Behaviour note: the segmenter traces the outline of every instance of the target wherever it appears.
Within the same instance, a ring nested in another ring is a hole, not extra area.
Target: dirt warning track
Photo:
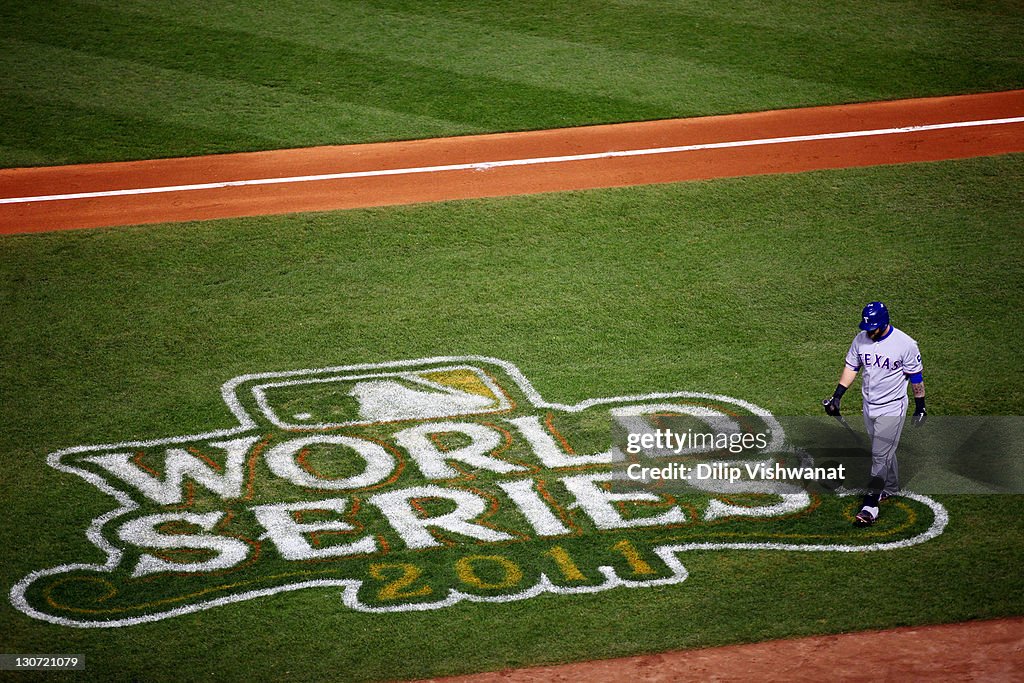
[[[1024,90],[1007,92],[811,108],[516,133],[115,163],[0,170],[0,234],[316,211],[754,175],[985,156],[1024,151]]]
[[[823,636],[648,655],[479,674],[433,680],[449,683],[568,683],[582,680],[591,683],[615,683],[626,680],[655,683],[777,681],[893,681],[898,680],[1019,681],[1024,661],[1024,618],[1008,618],[994,620]]]

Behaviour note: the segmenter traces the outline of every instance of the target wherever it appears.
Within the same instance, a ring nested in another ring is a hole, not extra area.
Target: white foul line
[[[0,198],[0,204],[14,204],[107,197],[152,194],[251,186],[309,182],[469,170],[482,171],[495,168],[559,163],[613,158],[646,156],[694,151],[824,140],[902,134],[926,131],[1020,123],[1024,122],[1024,116],[1016,117],[931,124],[893,128],[814,134],[666,147],[626,150],[562,156],[542,157],[445,165],[334,173],[314,175],[243,180],[76,193],[4,198]]]

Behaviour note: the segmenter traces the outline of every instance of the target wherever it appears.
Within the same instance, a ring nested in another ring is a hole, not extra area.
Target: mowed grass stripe
[[[58,159],[97,161],[224,151],[230,138],[236,151],[545,128],[1020,87],[1024,86],[1024,50],[1010,28],[1024,22],[1024,14],[1009,7],[974,13],[877,1],[839,9],[771,2],[738,10],[704,2],[680,7],[653,3],[542,3],[370,2],[336,3],[302,0],[260,5],[227,1],[168,3],[69,0],[50,3],[10,3],[0,8],[0,35],[8,40],[0,82],[0,118],[26,124],[0,138],[0,146],[26,153],[0,156],[0,166],[40,163],[33,147],[46,147],[54,126],[31,123],[54,120],[55,108],[38,102],[73,105],[60,123],[76,141],[96,136],[95,149],[77,145]],[[186,135],[157,135],[168,141],[165,153],[152,153],[153,127],[146,122],[134,131],[121,117],[198,129]],[[822,20],[791,22],[801,12]]]
[[[882,41],[897,44],[904,49],[939,55],[983,35],[992,41],[988,46],[978,46],[995,56],[1003,54],[995,47],[1015,41],[1024,25],[1024,20],[1017,2],[955,3],[904,0],[822,4],[813,0],[738,0],[724,5],[716,0],[692,0],[683,4],[674,0],[581,0],[572,3],[544,4],[545,12],[537,11],[538,4],[513,0],[498,0],[468,6],[455,0],[360,0],[360,5],[390,12],[399,11],[499,27],[532,35],[567,37],[578,36],[577,40],[619,35],[621,45],[655,52],[674,47],[697,51],[716,47],[716,37],[733,32],[773,30],[779,39],[831,35],[837,48]],[[684,43],[679,38],[683,33],[695,39]],[[131,5],[139,5],[146,0],[130,0]],[[668,38],[678,29],[675,43]],[[112,0],[84,0],[108,4]],[[306,7],[316,6],[317,2],[303,2]]]
[[[872,5],[862,10],[882,22],[895,19],[906,30],[864,31],[854,12],[826,12],[824,26],[795,28],[784,18],[786,7],[773,3],[728,20],[717,17],[709,5],[700,14],[586,3],[565,4],[540,11],[528,4],[507,2],[466,7],[464,3],[362,3],[346,5],[343,15],[318,3],[298,3],[305,10],[267,22],[266,10],[252,9],[244,19],[232,15],[232,24],[244,21],[246,31],[274,37],[301,35],[312,46],[330,50],[338,41],[356,52],[435,65],[465,73],[543,84],[553,83],[580,93],[610,95],[624,88],[634,99],[685,108],[685,114],[731,111],[729,102],[714,99],[723,90],[749,99],[768,98],[763,108],[771,108],[781,94],[803,97],[786,103],[882,98],[900,95],[910,81],[920,89],[916,94],[995,89],[1024,78],[1019,43],[1005,26],[1024,25],[1021,19],[962,13],[950,19],[955,29],[924,19],[919,8]],[[205,9],[201,20],[216,25],[228,14],[216,2]],[[155,16],[168,16],[167,11],[137,1],[130,9]],[[335,20],[343,28],[328,38],[323,25]],[[713,94],[699,84],[710,78],[717,81]],[[902,39],[904,32],[919,41],[910,49]],[[817,17],[822,8],[803,12]]]
[[[930,93],[998,89],[1005,79],[1018,80],[1024,75],[1019,36],[1024,32],[1024,17],[951,10],[937,5],[924,12],[920,3],[858,3],[856,10],[836,4],[778,2],[722,6],[714,2],[560,3],[542,16],[511,0],[467,7],[444,0],[430,3],[406,3],[406,8],[435,18],[445,15],[557,40],[569,40],[670,60],[687,60],[693,67],[702,66],[710,71],[746,74],[747,83],[767,82],[769,77],[782,77],[801,84],[816,83],[831,86],[837,96],[844,89],[855,89],[862,98],[871,93],[879,99],[899,95],[910,81]],[[374,2],[380,10],[394,8],[394,3]],[[786,90],[788,96],[801,94],[799,87]]]
[[[362,3],[349,3],[342,9],[299,3],[309,10],[287,14],[278,8],[279,21],[269,20],[264,9],[251,6],[229,10],[223,2],[213,2],[192,17],[190,30],[244,30],[252,40],[279,41],[302,45],[308,52],[330,59],[351,54],[366,60],[362,68],[402,71],[414,76],[417,68],[429,67],[445,74],[459,75],[482,81],[484,87],[503,82],[526,90],[515,98],[528,103],[534,89],[574,95],[575,115],[586,118],[594,108],[589,100],[622,100],[634,107],[660,107],[641,118],[668,116],[682,104],[701,102],[704,107],[714,106],[695,90],[696,81],[713,79],[728,90],[769,97],[781,92],[814,91],[822,97],[827,89],[819,82],[806,82],[788,75],[767,76],[753,82],[746,71],[702,59],[616,47],[614,41],[588,41],[585,28],[557,37],[544,37],[528,31],[502,30],[498,10],[481,9],[480,22],[462,20],[459,12],[436,12],[405,4],[376,7]],[[117,12],[136,11],[151,17],[179,21],[169,7],[140,2],[127,6],[117,3]],[[574,112],[556,97],[547,101],[549,109]],[[504,9],[518,15],[531,10],[522,6]],[[449,99],[460,90],[459,82],[451,83]]]
[[[472,39],[460,34],[445,35],[445,26],[435,22],[413,22],[408,18],[391,27],[388,15],[359,14],[357,6],[347,7],[335,25],[318,15],[296,16],[291,23],[267,21],[256,7],[183,19],[173,6],[145,6],[145,15],[66,2],[27,9],[21,20],[38,28],[33,32],[19,31],[18,37],[100,56],[115,57],[149,65],[293,91],[308,97],[388,103],[388,107],[418,112],[440,107],[451,111],[451,121],[486,121],[494,107],[545,102],[552,110],[629,109],[644,97],[612,98],[600,91],[618,88],[606,68],[575,88],[573,81],[601,61],[583,45],[573,46],[573,55],[553,54],[549,40],[542,45],[519,45],[511,35]],[[560,68],[554,73],[538,64],[515,65],[514,56],[543,55]],[[54,34],[48,24],[57,20],[74,22],[77,30],[67,35]],[[622,71],[625,55],[618,54],[608,60]],[[442,34],[444,49],[438,50]],[[491,68],[498,61],[502,68]]]
[[[149,65],[142,63],[7,38],[0,40],[0,84],[6,96],[18,100],[6,108],[5,121],[11,122],[0,130],[0,141],[18,147],[61,148],[63,139],[80,140],[83,151],[92,146],[108,150],[106,157],[94,151],[92,157],[101,160],[126,157],[125,145],[150,151],[142,156],[181,156],[202,145],[210,151],[243,151],[283,147],[296,140],[307,146],[345,131],[358,138],[378,134],[382,128],[411,135],[426,129],[437,135],[475,132],[475,128],[392,110],[366,106],[366,102],[310,98],[288,90]],[[22,76],[43,71],[52,74],[44,86]]]
[[[995,46],[1013,44],[1024,27],[1024,20],[1018,3],[1012,0],[977,3],[952,3],[932,0],[920,1],[908,0],[823,4],[814,0],[736,0],[725,6],[715,0],[698,0],[681,4],[671,0],[624,0],[616,5],[632,13],[641,12],[666,19],[680,15],[698,17],[702,20],[722,21],[766,28],[782,25],[795,32],[826,33],[851,44],[865,44],[878,40],[894,42],[906,49],[945,55],[951,45],[962,45],[984,36],[992,42],[987,46],[978,46],[996,56],[1003,53]],[[588,0],[597,4],[601,0]]]
[[[37,93],[18,93],[20,107],[9,110],[0,133],[0,161],[7,159],[24,166],[72,163],[89,155],[97,155],[101,158],[117,158],[125,154],[124,140],[138,135],[139,141],[132,147],[136,152],[148,158],[166,156],[169,150],[187,151],[186,145],[197,140],[210,140],[210,153],[229,152],[255,145],[260,149],[280,144],[277,140],[233,130],[188,123],[189,117],[182,115],[175,121],[158,117],[148,106],[142,110],[124,108],[109,110],[90,105],[88,96],[63,91],[64,96],[74,97],[76,102],[54,99],[53,95]]]

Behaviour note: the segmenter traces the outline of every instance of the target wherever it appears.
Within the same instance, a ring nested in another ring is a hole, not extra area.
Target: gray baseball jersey
[[[854,339],[847,354],[846,363],[852,369],[861,371],[862,379],[862,392],[865,405],[878,406],[906,398],[907,392],[908,376],[922,371],[923,366],[917,342],[908,335],[892,326],[889,333],[877,342],[871,340],[866,332],[860,332]]]

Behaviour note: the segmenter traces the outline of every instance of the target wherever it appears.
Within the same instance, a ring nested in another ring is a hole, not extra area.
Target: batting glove
[[[824,399],[822,402],[823,407],[827,415],[835,417],[840,416],[840,399],[835,396]]]

